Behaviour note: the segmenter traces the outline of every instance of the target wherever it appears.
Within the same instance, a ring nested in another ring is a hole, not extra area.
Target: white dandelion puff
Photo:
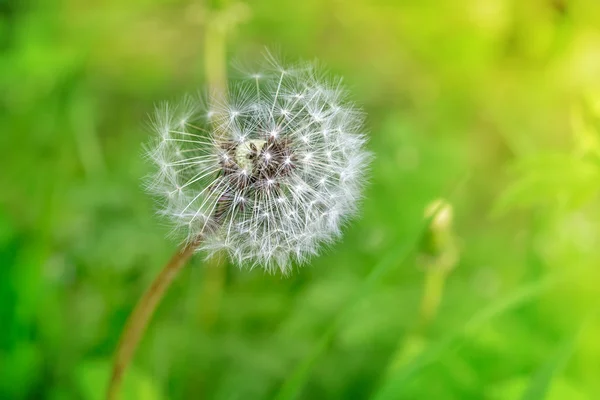
[[[148,189],[161,200],[161,212],[175,224],[176,230],[185,234],[188,241],[203,236],[199,249],[210,253],[225,250],[232,260],[240,265],[259,266],[270,272],[279,269],[286,274],[293,262],[301,264],[317,253],[322,244],[334,241],[340,234],[343,223],[356,212],[371,155],[366,151],[362,111],[347,100],[341,81],[328,79],[310,63],[284,67],[269,55],[266,67],[233,84],[226,101],[214,99],[206,102],[188,96],[178,104],[164,103],[157,107],[151,124],[157,135],[148,148],[148,155],[157,167],[148,184]]]

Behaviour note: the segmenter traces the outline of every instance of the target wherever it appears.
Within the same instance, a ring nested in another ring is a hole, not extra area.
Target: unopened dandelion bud
[[[458,260],[458,250],[453,229],[453,208],[451,204],[443,199],[438,199],[428,204],[425,209],[424,216],[429,222],[428,226],[421,242],[420,251],[422,263],[428,268],[435,267],[448,270],[454,267]]]

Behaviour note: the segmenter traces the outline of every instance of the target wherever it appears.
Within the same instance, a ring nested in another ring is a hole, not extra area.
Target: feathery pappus
[[[211,254],[224,249],[233,261],[241,265],[260,266],[271,273],[279,268],[286,275],[293,262],[303,263],[324,244],[339,237],[343,223],[355,213],[367,173],[371,155],[365,148],[362,111],[349,101],[339,79],[329,79],[312,62],[285,66],[268,54],[259,73],[254,73],[232,83],[227,95],[205,99],[187,96],[178,104],[162,103],[156,109],[151,123],[157,135],[146,151],[158,168],[146,186],[161,200],[161,210],[190,241],[202,234],[200,249]]]

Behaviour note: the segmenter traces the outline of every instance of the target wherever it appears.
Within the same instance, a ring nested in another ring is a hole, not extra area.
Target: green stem
[[[212,17],[210,22],[207,23],[205,35],[205,49],[204,60],[205,74],[211,96],[213,96],[220,100],[225,100],[227,91],[226,64],[226,44],[227,30],[222,21],[220,13],[215,13]]]
[[[204,54],[205,76],[210,93],[209,99],[211,108],[214,108],[215,102],[227,102],[227,84],[226,51],[227,33],[230,28],[225,20],[229,11],[225,8],[221,10],[216,10],[209,13],[210,17],[206,24]],[[205,327],[209,328],[216,320],[222,295],[226,269],[222,265],[221,257],[214,257],[204,270],[205,275],[203,281],[200,301],[204,306],[200,308],[200,318]],[[225,133],[220,130],[221,127],[216,117],[213,124],[213,130],[217,136]]]
[[[427,269],[425,276],[424,289],[421,303],[420,316],[420,327],[423,329],[429,325],[434,320],[439,308],[443,294],[447,273],[444,269],[438,268],[434,265]]]

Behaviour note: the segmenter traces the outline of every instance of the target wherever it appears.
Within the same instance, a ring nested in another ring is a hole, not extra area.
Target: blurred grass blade
[[[547,362],[543,364],[537,372],[532,378],[528,386],[522,395],[521,400],[541,400],[545,398],[551,386],[553,379],[559,375],[566,366],[569,360],[574,353],[579,335],[590,318],[586,318],[577,330],[572,334],[562,341],[560,345]]]
[[[312,368],[319,356],[324,353],[335,334],[347,315],[361,299],[371,291],[375,283],[392,267],[401,264],[416,246],[422,233],[429,222],[428,220],[426,224],[421,227],[418,233],[408,236],[414,239],[396,248],[391,252],[380,262],[376,266],[367,277],[361,288],[349,302],[349,306],[344,310],[335,318],[311,352],[289,376],[284,383],[275,398],[278,400],[290,400],[298,397],[302,388],[309,377]]]
[[[394,372],[382,385],[372,398],[377,399],[388,399],[397,398],[405,382],[417,372],[437,359],[439,355],[448,350],[459,346],[466,336],[498,316],[532,300],[559,282],[564,282],[565,274],[557,274],[525,285],[518,290],[492,303],[478,312],[465,323],[463,327],[453,331],[431,345],[413,360]]]

